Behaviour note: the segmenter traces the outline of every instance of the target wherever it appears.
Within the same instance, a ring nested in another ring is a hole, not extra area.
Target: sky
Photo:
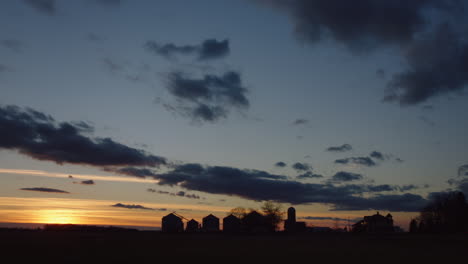
[[[1,225],[59,223],[132,226],[158,229],[162,217],[171,212],[199,220],[210,213],[222,218],[234,207],[259,209],[264,201],[279,202],[285,209],[294,205],[299,219],[311,226],[341,226],[376,212],[392,214],[396,223],[404,228],[438,192],[462,191],[468,194],[468,124],[464,115],[467,111],[468,55],[466,3],[455,0],[396,1],[392,0],[228,0],[172,1],[118,0],[5,0],[0,3],[0,220]]]

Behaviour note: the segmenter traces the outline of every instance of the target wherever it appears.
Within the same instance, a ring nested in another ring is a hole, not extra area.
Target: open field
[[[441,262],[466,260],[468,256],[468,235],[450,235],[444,236],[399,234],[382,236],[346,234],[318,234],[288,235],[282,234],[254,236],[250,235],[191,234],[164,234],[156,232],[132,232],[98,233],[24,231],[0,231],[0,249],[2,257],[13,257],[17,260],[10,263],[17,263],[25,261],[53,260],[62,263],[86,263],[103,262],[107,263],[118,262],[122,263],[155,262],[163,258],[171,257],[175,259],[182,259],[207,256],[216,257],[229,257],[229,259],[222,258],[218,261],[244,259],[249,256],[257,256],[263,259],[284,259],[288,257],[304,261],[315,261],[319,260],[335,262],[342,261],[363,263],[372,262],[395,263],[402,262],[406,263]]]

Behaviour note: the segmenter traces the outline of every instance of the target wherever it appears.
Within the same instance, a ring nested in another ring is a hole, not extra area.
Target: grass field
[[[95,233],[28,231],[0,231],[0,250],[2,258],[14,257],[15,261],[2,263],[13,263],[47,261],[62,263],[155,263],[168,257],[178,260],[196,258],[218,261],[246,260],[250,257],[259,257],[263,260],[295,260],[305,262],[326,261],[326,263],[348,262],[353,263],[368,263],[372,262],[389,263],[445,263],[455,261],[463,264],[468,258],[468,237],[464,235],[421,235],[399,234],[378,236],[374,235],[339,234],[315,234],[293,235],[279,234],[255,236],[251,235],[195,234],[165,234],[157,232],[137,232]]]

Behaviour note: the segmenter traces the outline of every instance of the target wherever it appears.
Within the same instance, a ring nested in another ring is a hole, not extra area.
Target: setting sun
[[[71,210],[45,210],[40,212],[40,221],[41,223],[50,224],[80,224],[79,218],[75,216],[74,217],[74,212]]]

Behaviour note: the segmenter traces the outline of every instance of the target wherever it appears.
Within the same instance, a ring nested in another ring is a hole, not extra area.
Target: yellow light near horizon
[[[48,224],[80,224],[79,217],[76,216],[74,211],[70,210],[41,210],[40,213],[39,218],[41,223]]]

